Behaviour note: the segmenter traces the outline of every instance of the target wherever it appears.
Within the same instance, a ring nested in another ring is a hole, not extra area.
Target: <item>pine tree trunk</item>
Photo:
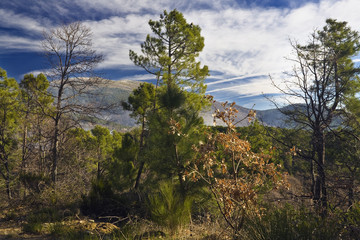
[[[26,159],[27,149],[26,144],[27,146],[27,134],[28,130],[26,124],[27,123],[24,123],[24,127],[22,143],[22,154],[21,159],[22,157],[21,170],[21,174],[23,178],[23,181],[21,181],[23,185],[24,189],[24,196],[23,194],[24,200],[28,193],[28,189],[27,182],[24,178],[24,176],[27,172],[27,168],[28,168]],[[27,120],[27,117],[25,117],[25,120]]]
[[[143,151],[144,144],[145,126],[145,116],[146,115],[142,116],[142,128],[140,138],[139,152],[139,156],[141,156]],[[142,158],[141,161],[137,175],[135,183],[134,189],[138,189],[139,185],[140,185],[140,181],[144,165],[145,165],[145,162]]]
[[[55,186],[57,178],[55,177],[57,177],[58,151],[59,132],[59,118],[57,118],[55,119],[54,130],[53,140],[52,157],[52,166],[51,173],[52,183],[54,184],[54,188]]]
[[[326,184],[325,163],[325,135],[322,131],[318,131],[316,135],[316,140],[317,164],[315,181],[314,188],[314,194],[313,199],[318,206],[321,211],[322,216],[325,216],[327,213],[327,191]]]
[[[352,208],[354,200],[354,191],[355,183],[354,185],[355,180],[353,179],[355,179],[354,174],[355,173],[351,172],[350,181],[349,179],[348,194],[348,204],[349,208]]]
[[[9,202],[12,198],[11,190],[10,185],[10,174],[8,171],[6,181],[6,190]]]
[[[4,166],[6,171],[5,175],[2,171],[1,173],[4,178],[5,182],[7,196],[9,201],[13,198],[12,197],[10,185],[11,180],[10,177],[10,171],[8,162],[8,158],[6,154],[3,154]]]

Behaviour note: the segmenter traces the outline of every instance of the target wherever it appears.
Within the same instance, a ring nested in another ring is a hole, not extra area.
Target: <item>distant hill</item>
[[[103,97],[99,101],[105,105],[113,105],[113,107],[103,113],[101,117],[105,122],[104,126],[105,125],[111,128],[130,128],[136,126],[136,120],[130,117],[130,112],[122,108],[121,103],[127,100],[131,92],[139,86],[141,82],[136,81],[124,80],[115,81],[111,80],[106,80],[103,85],[98,90],[98,95]]]
[[[202,118],[203,117],[205,125],[213,125],[214,122],[213,113],[218,109],[222,110],[223,108],[221,104],[223,104],[220,102],[215,102],[211,107],[211,109],[207,109],[201,113]],[[248,120],[247,122],[247,117],[250,110],[251,109],[246,108],[236,105],[234,105],[234,109],[235,107],[238,111],[236,118],[236,122],[240,122],[236,125],[239,126],[247,126],[250,124]],[[221,120],[217,119],[216,121],[216,125],[220,126],[224,126],[224,124]],[[242,120],[244,121],[239,121]]]
[[[285,121],[286,117],[277,109],[270,109],[268,110],[256,110],[256,118],[264,125],[268,126],[281,127],[285,127],[286,125]],[[247,117],[251,109],[243,107],[238,105],[233,105],[238,111],[236,119],[236,122],[240,122],[236,125],[240,127],[248,126],[252,123],[249,122]],[[222,109],[221,102],[217,102],[211,106],[211,111],[210,109],[201,113],[202,116],[206,125],[213,125],[213,117],[212,115],[216,109]],[[224,125],[220,120],[216,120],[216,124],[221,126]]]
[[[102,83],[99,87],[91,89],[92,95],[82,95],[77,97],[74,101],[78,103],[99,103],[99,105],[103,107],[112,106],[105,110],[99,115],[97,119],[91,118],[92,123],[88,122],[82,122],[83,127],[87,129],[91,129],[96,124],[107,126],[111,129],[121,130],[125,131],[132,127],[136,126],[136,120],[130,117],[130,112],[123,109],[121,106],[122,101],[127,101],[128,98],[133,89],[135,89],[139,86],[141,82],[136,81],[122,80],[117,81],[109,80],[104,79]],[[56,94],[56,89],[50,86],[48,91],[55,96]],[[67,92],[65,89],[65,95]]]
[[[104,80],[104,84],[95,90],[95,100],[105,106],[111,105],[114,107],[103,112],[94,124],[99,124],[107,126],[111,129],[124,130],[131,128],[137,125],[136,120],[130,117],[130,112],[125,110],[121,106],[121,102],[127,100],[131,92],[139,86],[141,82],[128,80],[112,81],[114,80]],[[285,127],[285,117],[278,109],[271,109],[267,110],[256,110],[256,118],[263,124],[268,126]],[[212,115],[216,109],[222,109],[220,101],[215,103],[201,112],[201,116],[202,116],[206,125],[213,125],[213,117]],[[250,124],[246,118],[250,110],[250,109],[235,105],[234,107],[239,111],[237,115],[237,121],[244,119],[236,126],[247,126]],[[91,101],[85,95],[75,101],[86,102]],[[223,125],[220,120],[217,120],[217,125]],[[86,128],[91,128],[92,124],[87,124]],[[52,92],[55,90],[51,89],[49,90]],[[94,95],[91,100],[94,101]]]

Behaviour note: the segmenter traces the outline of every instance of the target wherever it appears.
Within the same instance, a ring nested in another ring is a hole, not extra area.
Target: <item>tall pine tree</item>
[[[162,178],[177,178],[183,191],[186,188],[182,180],[185,168],[184,165],[190,159],[191,151],[190,145],[192,140],[199,139],[195,137],[202,125],[202,120],[199,113],[206,103],[204,96],[206,88],[204,81],[209,72],[207,66],[201,67],[201,63],[196,59],[204,46],[204,39],[201,35],[201,30],[199,26],[192,23],[187,23],[182,13],[176,10],[170,12],[165,11],[160,16],[158,21],[150,20],[149,25],[153,34],[147,36],[145,41],[141,46],[142,54],[138,54],[131,50],[129,55],[134,64],[143,68],[148,72],[154,75],[157,80],[155,91],[156,96],[154,106],[157,106],[149,116],[146,124],[149,130],[148,146],[149,164],[150,168],[157,173],[156,176]]]

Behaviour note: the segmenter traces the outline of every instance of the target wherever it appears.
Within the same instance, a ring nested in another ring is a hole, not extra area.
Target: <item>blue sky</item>
[[[193,0],[52,0],[1,0],[0,11],[0,66],[6,70],[10,76],[20,80],[24,74],[31,72],[35,74],[46,70],[47,66],[41,52],[42,30],[53,28],[65,23],[76,21],[82,21],[92,29],[94,48],[105,56],[105,60],[98,68],[106,78],[114,80],[127,79],[141,81],[151,81],[152,77],[141,69],[133,65],[128,56],[129,49],[140,52],[140,44],[151,31],[147,23],[149,19],[157,20],[164,10],[177,9],[183,13],[187,21],[199,25],[205,38],[205,47],[199,58],[202,63],[208,65],[212,75],[206,80],[208,84],[208,93],[213,95],[218,101],[234,101],[240,105],[257,109],[265,109],[273,107],[262,95],[278,96],[279,92],[271,85],[270,74],[275,82],[280,82],[284,76],[282,72],[291,70],[292,63],[284,59],[291,56],[290,38],[304,44],[315,29],[322,28],[326,18],[333,18],[343,21],[347,21],[354,30],[360,31],[360,2],[356,0]]]

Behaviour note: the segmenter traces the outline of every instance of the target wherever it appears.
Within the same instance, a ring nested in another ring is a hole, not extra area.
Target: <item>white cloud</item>
[[[93,41],[95,48],[106,56],[105,61],[99,66],[102,68],[110,68],[122,65],[133,65],[128,56],[130,48],[140,52],[140,43],[145,40],[146,35],[149,33],[150,29],[147,22],[150,18],[154,18],[157,16],[147,15],[143,16],[131,14],[123,17],[113,17],[99,21],[86,21],[87,25],[91,27],[94,37]]]
[[[252,79],[246,83],[240,84],[233,86],[225,87],[221,87],[221,86],[215,89],[207,91],[207,93],[211,94],[217,92],[224,92],[224,91],[228,92],[237,93],[251,97],[251,96],[255,96],[263,94],[273,94],[280,93],[279,90],[274,87],[271,82],[268,76],[261,76]],[[244,79],[246,78],[241,78]]]
[[[39,70],[35,70],[28,72],[24,74],[20,77],[22,79],[25,75],[29,74],[33,74],[35,76],[39,76],[37,75],[42,74],[46,75],[46,73],[47,73],[51,70],[49,69],[43,69]]]
[[[41,33],[45,26],[37,20],[26,16],[22,14],[17,14],[10,10],[0,9],[0,26],[2,26],[8,28],[13,28],[18,29],[25,30],[27,34],[35,35]]]
[[[163,8],[168,6],[169,5],[165,3],[163,6],[162,2],[167,2],[165,1],[159,1],[143,0],[139,1],[109,0],[103,1],[83,0],[79,0],[75,3],[87,9],[93,9],[97,11],[109,12],[114,13],[139,13],[144,9],[163,9]]]
[[[139,0],[135,1],[131,0],[105,0],[101,1],[85,0],[77,0],[76,3],[79,6],[89,11],[100,11],[117,15],[126,13],[137,14],[140,16],[145,12],[149,12],[159,14],[163,12],[163,10],[168,10],[177,9],[185,12],[191,9],[198,9],[201,7],[205,7],[218,10],[227,8],[238,5],[235,0],[199,0],[195,1],[187,0],[180,0],[176,1],[172,0]],[[74,1],[72,0],[66,0],[69,1]]]
[[[148,81],[155,80],[155,79],[154,75],[148,74],[141,74],[137,75],[134,75],[129,77],[125,77],[117,80],[125,80],[142,81]]]
[[[39,51],[41,48],[40,41],[38,41],[31,39],[23,37],[14,36],[8,35],[0,35],[0,48],[3,52],[10,51]]]
[[[360,6],[356,0],[344,0],[340,1],[324,0],[317,4],[311,3],[296,9],[287,9],[283,10],[275,9],[264,9],[260,8],[250,9],[229,9],[218,11],[206,10],[208,11],[193,11],[184,13],[186,18],[202,27],[202,32],[205,38],[205,48],[201,58],[202,62],[208,65],[211,70],[222,72],[228,75],[245,77],[256,75],[275,75],[274,80],[277,84],[281,82],[281,72],[291,70],[292,63],[284,59],[291,54],[292,49],[288,39],[294,39],[302,43],[306,43],[310,34],[316,29],[321,29],[325,24],[325,18],[334,18],[340,21],[348,21],[350,25],[355,31],[360,24]],[[265,79],[253,81],[249,83],[240,83],[236,86],[221,88],[220,84],[218,89],[213,91],[222,92],[236,92],[250,96],[258,95],[262,92],[267,93],[279,92],[270,87],[270,82],[269,78],[263,78]]]
[[[85,22],[92,28],[94,35],[94,47],[105,55],[105,59],[100,68],[130,68],[134,67],[128,56],[129,48],[140,53],[140,43],[144,41],[147,34],[151,33],[148,24],[149,19],[159,19],[159,15],[163,10],[176,8],[183,12],[187,21],[199,25],[202,29],[202,34],[205,39],[205,47],[200,56],[201,63],[208,65],[210,70],[219,73],[219,80],[208,84],[219,88],[217,92],[224,91],[224,96],[229,92],[254,96],[263,93],[277,93],[270,86],[270,81],[268,77],[258,78],[249,82],[240,80],[253,76],[266,76],[270,74],[274,77],[274,81],[279,83],[281,79],[281,72],[291,69],[292,63],[284,59],[291,54],[290,38],[305,44],[309,35],[316,29],[320,29],[324,26],[326,18],[333,18],[343,21],[347,21],[354,30],[359,30],[360,22],[360,5],[358,0],[322,0],[318,3],[309,3],[293,9],[262,8],[258,7],[245,9],[238,6],[235,1],[207,0],[194,1],[186,0],[175,1],[169,0],[161,0],[157,1],[149,0],[140,1],[114,0],[95,1],[89,0],[78,0],[70,6],[76,5],[86,12],[96,11],[110,14],[102,20],[89,20]],[[38,33],[45,27],[50,25],[43,19],[35,19],[0,9],[0,24],[6,26]],[[25,38],[11,38],[11,36],[0,36],[0,47],[3,48],[9,40],[7,48],[21,49],[37,49],[38,45]],[[63,4],[57,3],[55,8],[64,13],[70,10],[64,4],[70,4],[70,0],[65,0]],[[239,78],[238,85],[229,87],[222,85],[230,81],[229,78]],[[206,5],[206,10],[198,8]],[[39,10],[47,8],[42,6]]]

